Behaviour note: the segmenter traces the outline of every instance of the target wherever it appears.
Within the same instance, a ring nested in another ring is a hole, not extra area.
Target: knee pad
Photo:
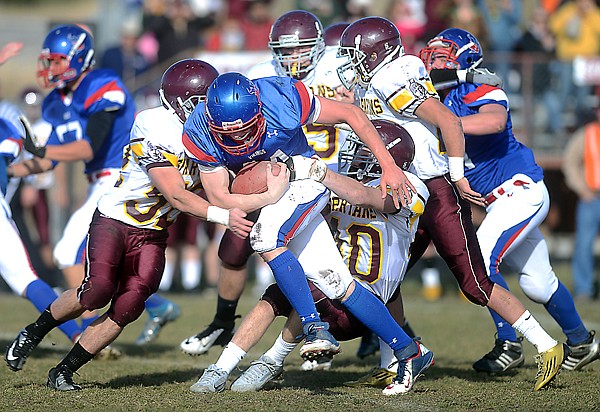
[[[486,296],[484,293],[472,294],[466,291],[461,289],[462,292],[465,297],[472,303],[480,306],[485,307],[488,305],[489,300],[489,296]]]
[[[272,234],[273,230],[268,230],[262,222],[257,222],[253,227],[249,236],[251,249],[258,253],[262,253],[271,251],[277,248],[277,234]]]
[[[556,291],[558,287],[558,280],[554,272],[552,271],[544,275],[536,274],[520,273],[519,278],[519,283],[523,291],[528,298],[536,303],[545,304],[549,301],[552,296]]]
[[[105,278],[99,277],[92,277],[84,282],[78,290],[78,296],[80,304],[87,310],[91,311],[102,308],[109,304],[117,288],[117,284],[111,282]]]
[[[265,291],[260,299],[270,304],[273,310],[276,317],[281,316],[288,317],[293,309],[290,303],[281,290],[277,284],[271,284]]]
[[[155,291],[151,290],[148,286],[138,282],[137,282],[127,286],[126,290],[120,293],[113,298],[108,313],[109,318],[122,327],[126,326],[139,318],[145,309],[145,302]]]
[[[334,300],[343,298],[353,281],[353,278],[348,271],[337,271],[333,269],[322,269],[315,273],[308,274],[309,278],[315,285],[328,298]]]
[[[218,255],[222,262],[226,265],[232,268],[243,268],[247,263],[249,258],[254,252],[248,239],[242,239],[235,235],[231,231],[227,230],[223,236],[219,246]]]

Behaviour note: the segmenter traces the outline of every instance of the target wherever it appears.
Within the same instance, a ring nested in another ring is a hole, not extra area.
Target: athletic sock
[[[76,342],[70,351],[60,363],[57,367],[64,365],[68,367],[70,371],[75,372],[92,359],[93,359],[95,355],[90,353],[81,346],[79,342]]]
[[[355,288],[351,295],[342,303],[348,310],[368,328],[381,338],[395,351],[399,350],[410,344],[412,340],[397,323],[392,317],[383,302],[357,282],[354,282]]]
[[[150,317],[154,317],[160,315],[167,307],[170,302],[169,300],[161,296],[157,293],[154,293],[146,300],[145,304],[145,308],[148,313]]]
[[[557,345],[558,342],[548,335],[544,329],[539,324],[527,309],[512,326],[521,333],[525,339],[535,346],[539,353],[546,351]]]
[[[234,343],[230,341],[224,348],[222,353],[216,363],[216,366],[227,371],[228,374],[232,372],[233,370],[245,356],[246,352]]]
[[[36,308],[43,315],[47,309],[49,314],[49,308],[52,302],[59,297],[56,293],[47,283],[40,279],[36,279],[28,285],[24,295]],[[57,327],[72,341],[81,333],[81,329],[75,320],[68,320],[64,322],[58,322],[51,327],[50,329]],[[47,330],[43,336],[44,336],[51,330]]]
[[[516,332],[512,325],[504,319],[494,311],[488,307],[489,312],[494,322],[497,332],[497,339],[502,341],[506,341],[517,342],[518,340]],[[501,274],[498,272],[490,275],[490,280],[496,284],[502,287],[508,291],[509,288],[505,280]]]
[[[302,267],[295,256],[288,250],[286,250],[268,263],[273,273],[275,279],[279,287],[295,310],[299,315],[303,325],[307,323],[320,322],[321,320],[315,306],[315,304]]]
[[[239,300],[227,300],[218,295],[217,304],[217,308],[213,323],[218,326],[222,327],[226,329],[232,330],[234,327],[236,316],[235,312],[236,312]]]
[[[60,325],[61,322],[57,321],[52,315],[50,311],[50,304],[41,314],[35,322],[25,327],[25,330],[31,335],[40,339],[46,336],[51,330]]]
[[[284,340],[281,332],[276,340],[274,344],[264,355],[268,357],[274,361],[278,365],[282,365],[286,357],[294,350],[298,343],[289,343]]]
[[[567,337],[567,343],[573,347],[584,342],[589,338],[589,332],[584,325],[576,309],[572,296],[563,284],[559,280],[559,286],[548,302],[544,305],[549,314],[552,316],[561,327],[563,332]]]

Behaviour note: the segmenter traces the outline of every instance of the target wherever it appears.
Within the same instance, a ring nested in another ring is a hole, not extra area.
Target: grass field
[[[166,327],[156,342],[143,350],[132,344],[142,326],[146,315],[128,327],[114,344],[127,355],[116,361],[93,361],[81,369],[75,379],[85,390],[73,393],[59,393],[45,388],[47,371],[58,362],[71,346],[61,332],[53,332],[31,356],[23,371],[14,373],[5,367],[0,368],[0,410],[55,411],[87,410],[138,411],[170,410],[229,411],[401,411],[581,411],[600,410],[600,360],[579,372],[562,372],[547,390],[533,392],[536,369],[534,360],[535,350],[529,343],[525,343],[526,361],[525,366],[509,376],[490,376],[476,373],[471,367],[472,362],[491,349],[494,337],[493,326],[487,311],[465,302],[451,289],[439,302],[429,303],[419,297],[419,283],[409,278],[404,287],[405,307],[412,326],[435,355],[435,364],[415,386],[414,391],[404,396],[384,397],[377,388],[358,389],[345,387],[342,382],[363,376],[379,360],[374,357],[361,360],[355,357],[358,341],[343,342],[343,354],[338,355],[331,370],[323,372],[304,372],[300,370],[301,360],[296,351],[288,358],[284,374],[285,380],[279,387],[255,393],[234,393],[230,391],[212,395],[198,395],[187,390],[206,366],[216,361],[220,353],[220,346],[201,357],[188,357],[178,350],[179,342],[211,322],[217,298],[178,294],[168,295],[184,309],[181,318]],[[0,345],[3,349],[24,325],[34,320],[37,314],[29,302],[9,294],[0,294]],[[579,307],[580,314],[589,328],[600,330],[600,302],[596,301]],[[281,327],[283,321],[278,321],[259,345],[239,365],[244,368],[270,346]],[[554,336],[564,341],[562,333],[542,307],[527,301],[527,305],[542,324]],[[255,300],[249,294],[244,296],[238,313],[245,313]],[[523,297],[512,278],[509,282],[519,297]]]

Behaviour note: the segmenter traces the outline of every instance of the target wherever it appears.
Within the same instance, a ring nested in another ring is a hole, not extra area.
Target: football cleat
[[[231,329],[220,327],[214,321],[203,331],[182,341],[179,348],[186,354],[194,356],[205,354],[214,345],[226,346],[233,337],[233,324],[231,325]]]
[[[218,367],[214,364],[210,364],[209,367],[205,369],[202,375],[195,384],[190,387],[190,391],[197,393],[216,393],[223,392],[229,375],[225,370]]]
[[[47,383],[47,387],[59,391],[69,391],[80,390],[82,389],[80,385],[74,383],[73,378],[73,372],[65,365],[59,365],[49,371]]]
[[[393,379],[396,375],[396,372],[383,368],[375,367],[366,375],[354,381],[344,382],[344,385],[351,387],[371,387],[384,388],[391,384]]]
[[[358,358],[362,359],[366,357],[371,355],[375,355],[378,350],[379,352],[379,339],[377,335],[368,329],[361,338],[361,342],[356,354]]]
[[[519,337],[517,342],[496,339],[494,348],[471,366],[478,372],[495,373],[501,373],[511,369],[517,368],[523,365],[525,360],[524,357],[522,343],[523,338]]]
[[[600,340],[595,335],[595,331],[590,331],[588,340],[581,344],[573,346],[569,346],[570,352],[562,366],[565,370],[580,370],[586,365],[600,358]]]
[[[23,367],[28,357],[35,347],[40,343],[42,339],[31,335],[26,329],[22,329],[14,340],[6,349],[4,358],[7,365],[12,371],[20,371]]]
[[[258,360],[252,362],[249,367],[235,380],[231,386],[231,390],[237,392],[257,391],[263,388],[269,383],[277,379],[282,375],[283,369],[283,365],[278,365],[270,358],[263,354]]]
[[[163,326],[175,320],[181,315],[181,311],[178,305],[172,302],[168,302],[166,308],[161,312],[154,316],[150,316],[146,322],[141,333],[135,341],[135,345],[141,346],[145,345],[157,339],[158,336]]]
[[[536,375],[536,381],[533,389],[536,391],[541,389],[550,383],[558,373],[563,363],[570,353],[569,347],[565,344],[559,343],[550,349],[536,355],[535,359],[538,366],[538,371]]]
[[[304,343],[299,351],[301,356],[304,360],[312,360],[322,356],[332,356],[342,351],[337,340],[328,332],[329,324],[326,322],[311,322],[303,325]]]
[[[329,370],[332,365],[333,355],[329,355],[327,356],[321,356],[311,360],[307,360],[302,363],[301,368],[304,371],[308,371]]]
[[[422,374],[424,371],[434,364],[434,354],[430,351],[415,338],[406,348],[394,354],[398,360],[398,370],[396,375],[390,384],[385,387],[382,392],[385,395],[392,395],[405,394],[412,390],[415,382]]]

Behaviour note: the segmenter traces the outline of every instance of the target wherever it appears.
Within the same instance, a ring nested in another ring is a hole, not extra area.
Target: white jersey
[[[114,187],[102,196],[98,204],[99,211],[104,215],[135,227],[162,230],[171,224],[179,213],[153,185],[147,171],[154,167],[175,166],[184,178],[186,189],[196,193],[201,191],[199,167],[186,156],[181,137],[183,125],[175,114],[161,106],[142,111],[137,115],[131,131],[130,144],[124,148],[124,163],[118,180]]]
[[[341,85],[336,69],[346,60],[337,56],[337,48],[327,48],[314,69],[301,81],[316,95],[335,100],[335,89]],[[334,171],[338,171],[338,156],[339,150],[345,141],[348,132],[331,126],[322,125],[314,123],[302,126],[308,142],[312,146],[318,156]],[[247,77],[251,79],[273,76],[279,76],[286,77],[279,65],[274,59],[257,64],[248,70]]]
[[[381,118],[395,121],[404,127],[411,135],[415,144],[415,156],[411,169],[420,179],[425,180],[442,175],[448,172],[448,165],[446,152],[440,135],[436,127],[418,118],[415,113],[416,109],[428,98],[439,98],[423,63],[418,57],[410,55],[404,55],[383,66],[373,77],[366,91],[358,86],[354,89],[356,102],[371,119]]]
[[[334,195],[331,199],[331,212],[327,218],[336,239],[340,252],[352,275],[366,287],[385,302],[389,300],[404,278],[409,258],[409,247],[413,240],[417,229],[419,217],[423,214],[426,203],[429,197],[429,191],[423,182],[412,173],[407,172],[406,175],[417,190],[409,206],[401,209],[397,214],[385,214],[374,210],[352,205]],[[366,184],[375,187],[379,187],[379,178]]]

